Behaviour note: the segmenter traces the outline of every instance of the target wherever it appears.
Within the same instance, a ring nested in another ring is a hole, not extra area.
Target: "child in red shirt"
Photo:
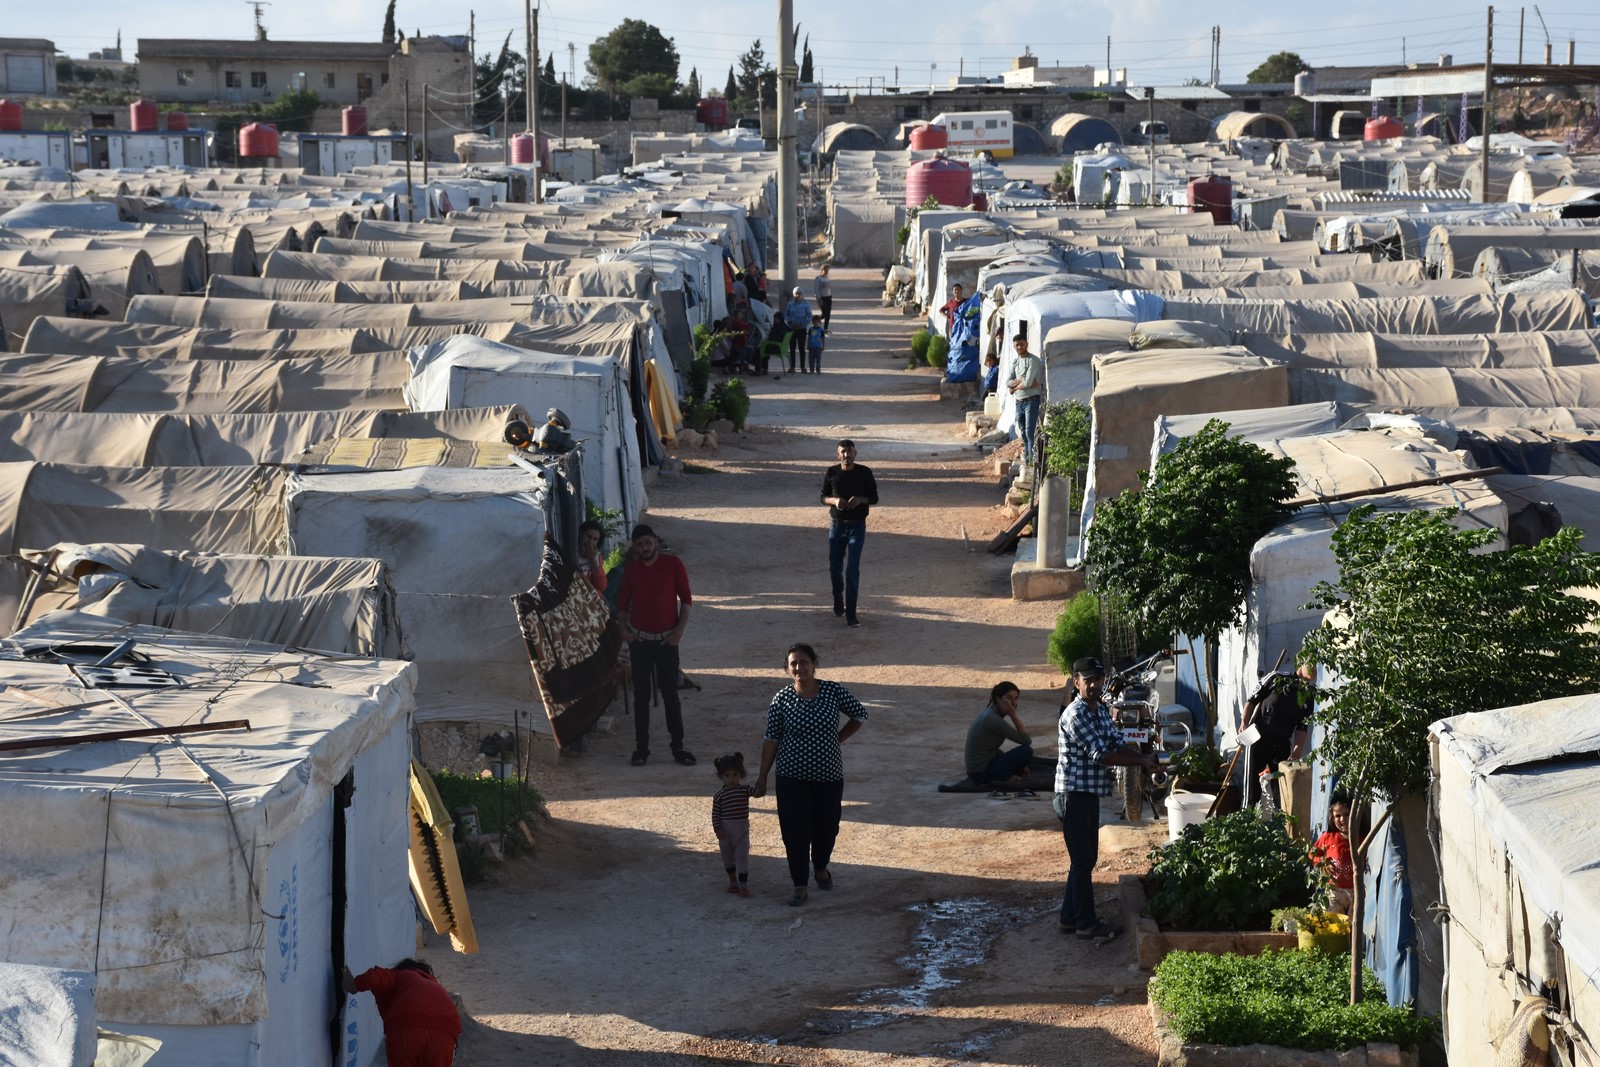
[[[1349,835],[1350,800],[1344,793],[1334,793],[1330,799],[1330,816],[1331,828],[1318,836],[1311,851],[1313,863],[1324,870],[1330,879],[1333,890],[1333,910],[1348,914],[1352,901],[1354,864]]]
[[[399,961],[393,968],[373,967],[355,976],[346,965],[342,974],[342,988],[348,994],[364,991],[372,991],[384,1026],[388,1067],[450,1067],[461,1031],[460,1017],[451,996],[434,976],[430,965],[408,957]]]

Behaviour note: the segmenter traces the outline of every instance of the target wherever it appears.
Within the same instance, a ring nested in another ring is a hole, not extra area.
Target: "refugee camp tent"
[[[1600,994],[1593,979],[1600,970],[1600,850],[1593,829],[1593,798],[1600,782],[1600,696],[1582,695],[1443,719],[1429,728],[1438,817],[1433,823],[1439,866],[1446,964],[1442,1002],[1442,1035],[1451,1065],[1485,1067],[1518,1056],[1548,1025],[1552,1062],[1592,1065],[1600,1061],[1593,1037],[1600,1025]]]
[[[896,252],[895,237],[899,212],[895,204],[887,202],[839,198],[832,200],[828,233],[830,262],[839,267],[866,267],[879,268],[893,261]]]
[[[1052,120],[1049,131],[1057,153],[1065,155],[1089,151],[1103,144],[1122,145],[1122,137],[1115,127],[1104,120],[1079,113],[1066,113]]]
[[[336,657],[59,611],[1,642],[0,738],[31,745],[0,757],[0,797],[18,824],[0,838],[0,866],[8,873],[7,906],[30,919],[0,927],[0,960],[92,972],[97,1021],[111,1031],[155,1037],[162,1043],[159,1059],[178,1064],[279,1067],[328,1062],[337,1035],[340,1062],[374,1064],[384,1032],[373,1000],[335,995],[336,966],[386,965],[414,950],[414,908],[408,887],[409,731],[414,667],[397,661]],[[184,727],[197,732],[65,745],[55,739],[118,730]]]

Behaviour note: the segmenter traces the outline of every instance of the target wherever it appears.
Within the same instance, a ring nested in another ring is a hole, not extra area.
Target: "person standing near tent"
[[[345,993],[372,992],[383,1022],[388,1067],[450,1067],[461,1032],[460,1016],[453,1000],[427,963],[406,957],[390,968],[372,967],[356,976],[346,965],[341,972],[341,988]]]
[[[954,326],[955,314],[965,301],[963,286],[958,283],[951,286],[951,297],[939,310],[944,317],[945,325],[945,335],[948,340]]]
[[[874,476],[870,468],[855,462],[857,448],[851,439],[838,441],[837,450],[838,464],[829,467],[824,476],[820,502],[829,506],[829,567],[835,616],[844,616],[849,627],[860,626],[857,611],[859,588],[859,569],[869,510],[879,502]]]
[[[788,332],[788,369],[791,374],[795,373],[797,358],[800,364],[800,371],[805,373],[805,345],[806,335],[811,323],[812,312],[801,288],[795,287],[792,291],[791,299],[784,308],[783,320]]]
[[[1017,428],[1023,444],[1024,464],[1031,468],[1033,464],[1033,450],[1042,396],[1042,360],[1030,351],[1026,335],[1018,332],[1013,339],[1016,361],[1007,386],[1017,405]]]
[[[1249,748],[1248,781],[1259,782],[1264,771],[1276,775],[1279,762],[1300,758],[1304,754],[1309,732],[1309,719],[1314,705],[1309,684],[1315,674],[1311,665],[1301,663],[1292,676],[1275,671],[1266,676],[1244,706],[1239,729],[1241,733],[1253,724],[1257,726],[1260,736]]]
[[[833,297],[831,287],[830,264],[823,264],[820,268],[814,285],[814,289],[825,332],[831,327],[831,312]]]
[[[683,727],[679,691],[680,659],[678,646],[689,619],[692,597],[685,566],[679,558],[659,552],[659,541],[650,526],[640,523],[632,530],[633,557],[623,572],[617,607],[625,641],[630,643],[636,743],[631,759],[632,766],[644,766],[650,754],[649,735],[652,681],[660,690],[673,758],[682,766],[692,766],[697,760],[683,745]]]

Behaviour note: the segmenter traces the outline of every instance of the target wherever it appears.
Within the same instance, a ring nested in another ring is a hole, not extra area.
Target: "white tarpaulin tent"
[[[551,497],[544,483],[519,466],[498,469],[417,467],[394,470],[292,474],[285,490],[290,552],[298,555],[376,558],[387,565],[405,638],[418,667],[417,718],[423,721],[487,722],[509,727],[517,709],[539,711],[526,649],[509,598],[536,584]],[[544,714],[531,715],[529,724],[549,730]]]
[[[398,661],[338,658],[59,611],[0,643],[0,737],[9,742],[163,726],[205,726],[246,719],[250,728],[64,745],[57,743],[8,752],[0,759],[0,798],[13,823],[0,840],[8,911],[29,920],[0,924],[0,960],[92,972],[100,1026],[161,1039],[160,1062],[228,1067],[294,1067],[330,1061],[330,1028],[339,1033],[340,1063],[375,1064],[383,1029],[371,998],[337,998],[332,960],[343,957],[355,971],[407,955],[414,946],[414,909],[408,882],[409,722],[414,668]],[[125,639],[136,643],[113,667],[139,667],[148,686],[86,690],[85,671]],[[336,885],[346,892],[342,944],[334,945]],[[345,807],[334,792],[348,773],[357,784]]]
[[[1512,1022],[1518,999],[1547,994],[1547,982],[1559,990],[1562,1017],[1552,1022],[1554,1062],[1592,1067],[1600,1061],[1592,1036],[1600,1031],[1600,838],[1596,832],[1595,797],[1600,791],[1600,695],[1582,695],[1444,719],[1430,727],[1438,815],[1436,844],[1440,865],[1446,969],[1441,1028],[1451,1067],[1490,1067],[1496,1063],[1517,1062]]]
[[[630,523],[648,506],[624,361],[610,356],[556,355],[526,350],[471,337],[455,337],[410,351],[411,378],[405,392],[410,405],[417,410],[437,410],[479,406],[491,397],[496,404],[519,404],[541,423],[548,408],[558,408],[571,419],[573,436],[582,444],[584,492],[601,508],[620,511]]]

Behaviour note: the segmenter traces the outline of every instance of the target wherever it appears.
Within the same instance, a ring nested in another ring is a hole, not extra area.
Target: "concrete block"
[[[1014,600],[1027,601],[1070,598],[1085,588],[1085,576],[1082,568],[1049,568],[1038,565],[1036,538],[1025,538],[1019,542],[1011,573],[1012,596]]]

